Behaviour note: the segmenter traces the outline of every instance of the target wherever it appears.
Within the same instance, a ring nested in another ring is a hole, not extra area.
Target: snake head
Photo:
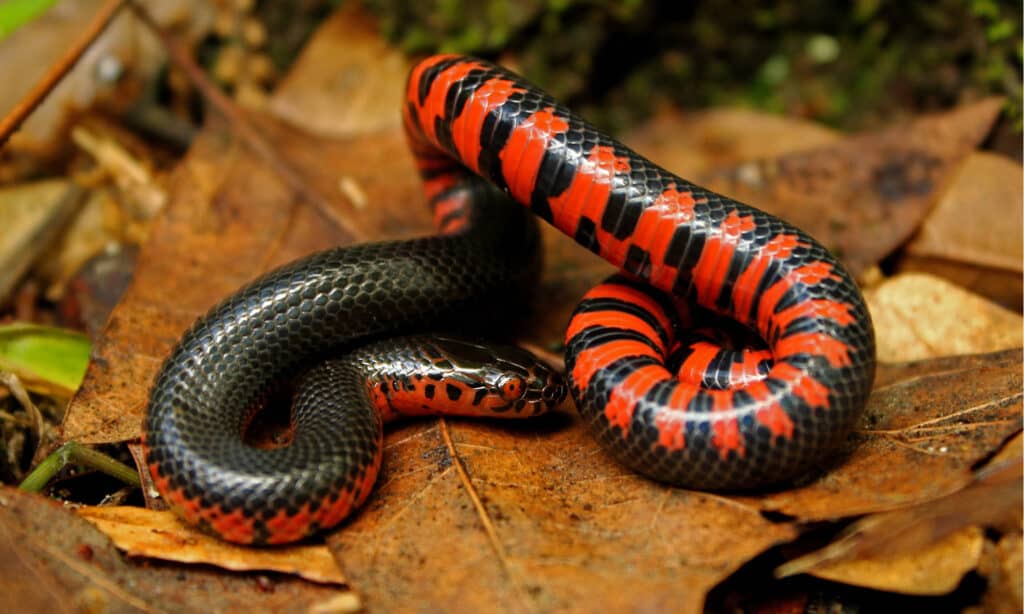
[[[542,414],[558,406],[566,398],[568,389],[564,377],[552,367],[527,350],[511,345],[482,344],[475,341],[459,338],[446,337],[435,340],[443,351],[447,362],[456,368],[452,376],[473,389],[474,404],[473,415],[483,415],[517,417]]]

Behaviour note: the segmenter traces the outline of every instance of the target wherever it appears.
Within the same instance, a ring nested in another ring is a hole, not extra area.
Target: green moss
[[[693,2],[622,0],[429,0],[413,4],[400,0],[364,0],[382,19],[384,32],[410,52],[454,51],[516,61],[523,72],[561,99],[612,129],[647,114],[662,100],[690,107],[737,104],[805,116],[848,129],[881,123],[895,115],[945,108],[964,100],[995,93],[1007,96],[1009,115],[1019,129],[1021,122],[1021,4],[994,0],[935,0],[931,1],[859,0],[843,4],[828,0],[781,0],[768,7],[756,0],[709,0]]]

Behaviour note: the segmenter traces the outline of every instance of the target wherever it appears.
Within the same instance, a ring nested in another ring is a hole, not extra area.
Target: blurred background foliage
[[[383,33],[413,55],[439,51],[471,53],[510,63],[574,108],[606,127],[619,128],[649,114],[666,101],[691,108],[737,104],[809,118],[846,129],[871,127],[900,114],[945,108],[990,94],[1007,95],[1008,116],[1017,133],[1021,126],[1021,3],[993,0],[782,0],[771,3],[748,0],[707,0],[690,2],[654,0],[363,0],[379,18]]]

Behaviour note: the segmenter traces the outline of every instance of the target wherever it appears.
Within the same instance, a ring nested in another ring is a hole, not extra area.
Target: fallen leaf
[[[859,275],[905,242],[942,195],[956,169],[988,133],[1003,103],[998,99],[988,99],[938,115],[923,117],[903,126],[894,126],[880,132],[850,136],[837,143],[704,173],[689,178],[702,185],[779,216],[809,233],[838,255],[854,275]]]
[[[916,595],[943,595],[952,591],[958,586],[964,575],[976,567],[982,553],[984,538],[980,528],[968,527],[915,553],[878,560],[870,558],[837,562],[800,571],[820,578],[873,589]]]
[[[805,572],[821,578],[869,588],[921,595],[941,595],[955,590],[965,573],[980,567],[985,543],[983,527],[1019,534],[1021,529],[1020,508],[1024,497],[1022,493],[1021,434],[1019,433],[984,467],[975,473],[973,482],[953,494],[918,505],[865,517],[849,527],[835,540],[824,548],[789,561],[775,571],[779,578]]]
[[[772,523],[753,506],[715,495],[665,487],[629,472],[598,448],[577,416],[559,413],[525,425],[455,420],[417,423],[400,427],[386,436],[385,468],[365,509],[328,539],[352,584],[366,595],[367,607],[388,610],[413,602],[428,608],[500,611],[702,611],[705,593],[756,553],[797,536],[792,523]],[[427,581],[423,576],[430,569],[444,570]]]
[[[976,152],[968,156],[917,235],[907,248],[912,255],[940,257],[949,260],[1020,272],[1024,271],[1024,195],[1019,188],[1024,181],[1024,171],[1019,163],[1000,155],[987,152]]]
[[[182,521],[171,511],[154,511],[136,507],[114,506],[110,507],[79,507],[74,510],[78,516],[88,521],[112,540],[117,547],[131,556],[140,556],[185,563],[201,562],[236,571],[271,571],[299,576],[312,581],[330,584],[345,584],[345,579],[327,548],[322,545],[304,545],[267,549],[253,549],[233,545],[199,532]]]
[[[833,145],[843,139],[842,134],[814,122],[741,108],[727,108],[683,113],[673,108],[663,108],[656,116],[623,136],[622,140],[642,155],[685,178],[693,177],[711,170],[762,158],[771,158],[808,149]]]
[[[377,23],[359,3],[348,3],[322,24],[316,35],[305,48],[275,91],[269,108],[279,117],[314,134],[338,137],[399,129],[402,117],[396,111],[403,95],[406,76],[411,65],[405,54],[380,38]]]
[[[312,608],[352,593],[332,586],[284,576],[247,573],[227,574],[212,568],[125,559],[102,533],[61,504],[47,498],[0,486],[0,594],[4,594],[5,606],[12,612],[142,611],[147,612],[185,611],[240,611],[295,612]]]
[[[905,361],[959,354],[983,353],[1024,346],[1024,320],[1019,314],[1005,309],[965,290],[941,278],[926,274],[905,273],[886,280],[882,284],[867,291],[865,295],[875,325],[878,360],[890,362]]]
[[[988,152],[975,152],[966,159],[916,237],[908,244],[905,257],[899,262],[899,270],[932,272],[1015,310],[1020,311],[1022,289],[1021,274],[1024,263],[1024,236],[1024,197],[1020,189],[1024,176],[1021,165],[1011,159]]]

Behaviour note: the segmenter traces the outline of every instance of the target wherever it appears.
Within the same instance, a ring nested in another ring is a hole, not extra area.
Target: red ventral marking
[[[826,299],[812,299],[792,306],[774,315],[773,322],[773,328],[779,332],[783,331],[794,321],[802,317],[815,318],[824,318],[832,320],[845,327],[856,320],[850,312],[851,308],[848,304]]]
[[[711,418],[713,435],[711,441],[712,445],[719,450],[720,455],[723,460],[727,459],[730,452],[734,452],[739,457],[745,456],[745,449],[737,418],[733,412],[734,406],[734,396],[732,390],[710,390],[706,392],[712,396],[712,413]]]
[[[434,225],[443,234],[452,233],[468,224],[469,207],[471,206],[467,194],[460,192],[434,203],[433,218]]]
[[[656,345],[663,357],[666,349],[658,332],[646,321],[632,314],[613,310],[578,312],[571,321],[567,329],[565,338],[567,343],[583,330],[594,327],[605,327],[633,331],[642,335]]]
[[[623,358],[637,356],[647,356],[661,361],[661,356],[651,347],[645,343],[633,340],[619,340],[602,344],[596,347],[587,349],[579,353],[571,375],[574,383],[581,391],[586,389],[593,375],[617,360]]]
[[[770,239],[761,250],[753,257],[748,265],[738,277],[733,288],[732,299],[737,317],[746,324],[750,324],[751,308],[756,296],[758,286],[771,263],[789,258],[796,247],[800,246],[807,247],[806,243],[801,243],[795,235],[781,234]]]
[[[757,404],[755,411],[755,418],[769,429],[773,436],[773,442],[779,438],[791,439],[794,431],[794,424],[788,415],[777,401],[773,399],[773,394],[766,384],[762,381],[751,384],[744,389],[754,400]]]
[[[664,260],[675,231],[678,227],[688,224],[694,219],[694,205],[697,203],[690,192],[677,190],[674,185],[670,185],[655,201],[652,205],[643,211],[638,221],[631,240],[634,244],[646,250],[650,254],[652,268],[649,283],[667,292],[671,292],[679,269]]]
[[[804,400],[809,406],[827,409],[830,407],[829,400],[829,391],[825,386],[799,369],[787,363],[778,362],[769,374],[769,378],[777,378],[791,384],[793,393]]]
[[[654,317],[660,327],[670,335],[673,329],[671,321],[660,305],[648,293],[630,286],[613,283],[605,283],[590,289],[582,300],[613,299],[640,307]],[[566,342],[570,340],[573,336],[566,334]]]
[[[630,168],[628,158],[616,156],[610,146],[595,146],[587,158],[579,162],[569,187],[561,195],[548,198],[552,212],[553,224],[571,237],[575,235],[580,219],[584,216],[593,221],[597,227],[597,237],[603,257],[613,243],[618,243],[611,234],[600,229],[600,222],[611,193],[616,173],[627,173]],[[619,267],[626,251],[622,249],[623,255],[619,261],[612,263]]]
[[[312,519],[320,529],[329,529],[343,520],[354,510],[364,503],[377,479],[377,473],[380,469],[381,449],[377,447],[377,454],[362,476],[356,476],[348,487],[327,497],[313,515]]]
[[[253,542],[255,537],[254,530],[255,524],[253,519],[246,516],[242,509],[237,509],[225,514],[219,505],[214,508],[205,511],[204,515],[212,529],[226,540],[236,543],[248,544]]]
[[[435,119],[445,119],[445,110],[447,94],[452,85],[458,82],[473,70],[482,70],[487,68],[479,63],[468,61],[458,62],[436,76],[422,105],[418,106],[416,110],[418,117],[417,123],[427,139],[432,142],[437,143],[437,136],[435,130]],[[421,66],[422,70],[418,70],[410,76],[408,97],[409,101],[418,101],[418,86],[422,72],[430,66]]]
[[[778,303],[789,289],[798,283],[810,286],[819,283],[825,279],[839,280],[838,276],[832,273],[832,266],[828,263],[820,261],[799,267],[791,271],[784,277],[768,288],[761,297],[758,309],[757,322],[757,330],[763,334],[767,340],[772,338],[772,324],[775,318],[774,313]]]
[[[289,515],[286,509],[281,509],[272,517],[265,522],[267,528],[270,534],[266,543],[273,544],[286,543],[299,540],[311,532],[313,516],[310,510],[310,504],[306,503],[293,515]]]
[[[685,383],[679,383],[674,389],[667,404],[655,417],[655,424],[658,430],[658,444],[669,450],[681,450],[685,448],[685,432],[687,411],[690,403],[700,390],[697,386]]]
[[[788,336],[778,341],[775,346],[776,355],[780,359],[798,354],[823,355],[833,367],[844,367],[850,365],[849,348],[845,343],[824,333],[801,333]]]
[[[604,413],[610,424],[621,428],[624,437],[628,436],[630,423],[638,401],[642,398],[658,383],[668,378],[668,373],[664,368],[658,365],[648,365],[639,368],[631,373],[617,386],[611,392]]]
[[[730,369],[730,381],[731,387],[735,388],[742,387],[757,381],[764,379],[767,375],[761,373],[760,368],[761,363],[772,360],[772,355],[770,351],[764,350],[760,350],[744,349],[741,355],[741,361],[733,363]]]
[[[680,366],[677,373],[678,380],[700,386],[710,364],[719,353],[721,348],[709,342],[700,341],[690,345],[690,353]]]
[[[439,176],[426,178],[424,181],[424,191],[428,201],[432,201],[440,194],[454,187],[459,182],[459,177],[453,173],[446,173]]]
[[[535,186],[538,172],[548,145],[555,136],[568,130],[568,123],[562,118],[555,115],[552,108],[546,108],[533,114],[513,129],[505,145],[499,153],[502,164],[502,174],[514,198],[523,203],[529,203]]]
[[[720,226],[720,232],[709,235],[706,239],[698,261],[693,272],[693,278],[697,293],[698,302],[707,307],[714,307],[729,271],[731,260],[739,244],[741,233],[753,230],[755,226],[752,216],[739,216],[738,211],[731,211]]]

